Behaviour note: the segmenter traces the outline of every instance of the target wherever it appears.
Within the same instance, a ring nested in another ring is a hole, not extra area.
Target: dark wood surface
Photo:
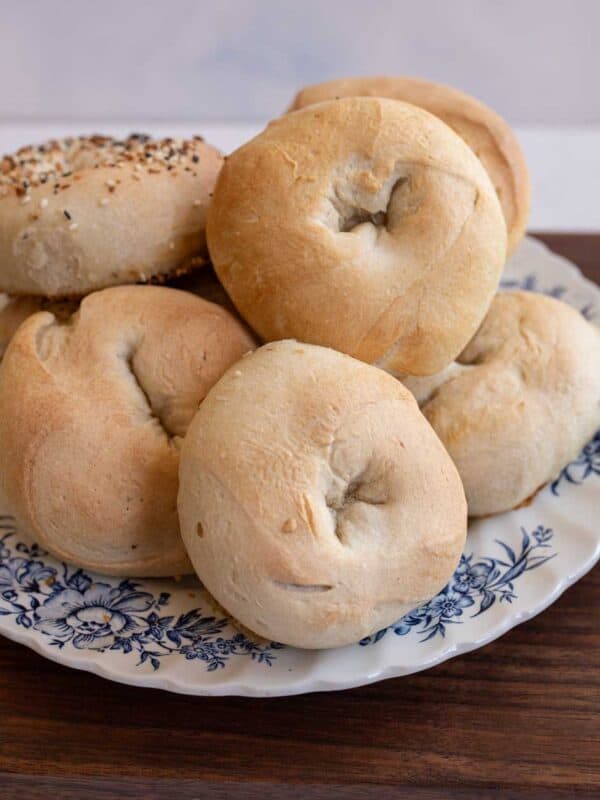
[[[600,798],[600,570],[595,569],[564,594],[549,610],[488,646],[423,673],[350,691],[266,700],[235,698],[192,698],[119,685],[51,663],[23,647],[0,637],[0,799],[4,800],[124,798],[321,798],[478,798]],[[548,235],[540,238],[578,263],[588,276],[600,282],[600,235]]]

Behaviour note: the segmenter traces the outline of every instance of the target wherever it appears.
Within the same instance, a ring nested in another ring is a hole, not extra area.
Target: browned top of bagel
[[[400,100],[419,106],[439,117],[467,143],[480,159],[490,176],[499,198],[507,224],[509,253],[514,250],[524,235],[528,219],[531,193],[528,171],[523,152],[512,128],[496,112],[480,101],[453,87],[413,77],[393,76],[375,76],[338,79],[308,86],[299,91],[293,101],[290,110],[294,110],[330,99],[351,96],[377,96]]]

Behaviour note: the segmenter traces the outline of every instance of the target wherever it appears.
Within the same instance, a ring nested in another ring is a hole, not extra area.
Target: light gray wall
[[[516,123],[584,123],[600,121],[600,0],[277,0],[100,0],[0,0],[0,121],[19,119],[255,119],[277,115],[287,104],[296,88],[305,83],[340,75],[388,73],[414,74],[454,84],[482,98]]]

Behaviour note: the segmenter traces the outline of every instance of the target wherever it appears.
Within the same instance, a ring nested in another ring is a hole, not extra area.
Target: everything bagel
[[[100,288],[123,283],[143,282],[155,278],[164,278],[190,268],[190,260],[205,253],[205,225],[208,201],[223,160],[219,152],[198,138],[186,141],[171,139],[153,140],[143,135],[133,135],[122,141],[103,136],[81,137],[50,141],[35,147],[26,147],[3,159],[0,165],[0,290],[12,295],[81,296]]]

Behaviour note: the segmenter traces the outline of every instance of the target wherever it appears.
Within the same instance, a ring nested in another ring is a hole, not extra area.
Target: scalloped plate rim
[[[110,681],[142,688],[157,689],[171,693],[193,696],[241,696],[265,699],[328,691],[340,691],[369,685],[381,681],[415,674],[432,668],[453,658],[481,648],[500,638],[514,628],[532,619],[555,603],[565,591],[586,575],[600,559],[600,539],[594,553],[582,568],[559,581],[539,605],[508,617],[488,634],[469,642],[458,642],[441,652],[440,656],[424,661],[422,665],[407,670],[398,664],[392,664],[371,675],[346,681],[306,680],[272,692],[259,686],[230,681],[208,686],[201,683],[189,684],[174,681],[158,673],[141,673],[137,675],[115,669],[109,670],[96,660],[88,658],[61,657],[63,651],[51,648],[41,637],[29,634],[19,635],[21,630],[13,626],[4,629],[0,620],[0,631],[3,636],[34,651],[39,655],[63,666],[93,674]]]

